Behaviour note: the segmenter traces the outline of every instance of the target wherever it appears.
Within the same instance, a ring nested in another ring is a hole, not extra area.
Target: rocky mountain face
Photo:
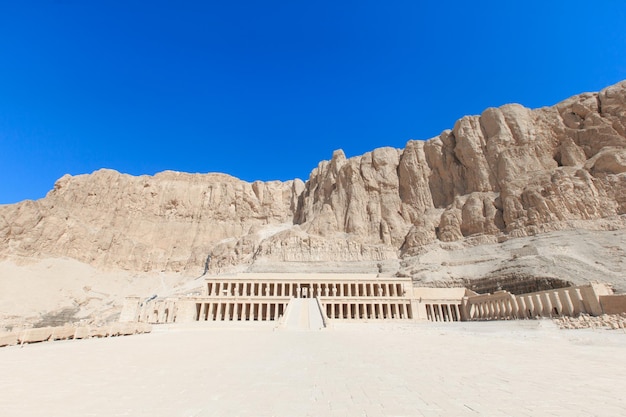
[[[453,128],[428,141],[409,141],[404,149],[382,148],[350,159],[337,150],[330,161],[322,161],[306,181],[248,183],[222,174],[189,174],[166,172],[153,176],[134,177],[107,170],[79,176],[61,178],[45,199],[0,207],[0,256],[54,257],[65,256],[103,268],[120,268],[138,271],[185,271],[191,274],[245,267],[261,262],[382,261],[417,256],[428,246],[452,242],[489,243],[565,229],[618,230],[626,225],[626,81],[597,92],[577,95],[552,107],[531,110],[515,104],[485,110],[480,116],[467,116],[457,121]]]
[[[2,254],[32,257],[68,257],[103,268],[119,268],[138,271],[203,271],[211,248],[218,242],[240,237],[268,224],[290,222],[303,186],[301,181],[248,183],[223,174],[192,174],[165,172],[156,175],[135,177],[108,170],[100,170],[90,175],[66,176],[57,181],[53,189],[44,199],[0,207],[0,250]]]

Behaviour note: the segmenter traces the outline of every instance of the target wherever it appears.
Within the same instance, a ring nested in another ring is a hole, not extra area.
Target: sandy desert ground
[[[321,331],[288,331],[274,328],[266,323],[190,325],[155,328],[152,334],[127,337],[41,343],[0,349],[0,409],[5,417],[30,416],[164,416],[462,416],[626,416],[626,370],[623,359],[626,353],[626,335],[623,331],[595,330],[560,330],[549,320],[532,321],[466,323],[343,323]]]

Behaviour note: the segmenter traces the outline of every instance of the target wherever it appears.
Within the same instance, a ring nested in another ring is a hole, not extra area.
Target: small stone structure
[[[383,277],[372,274],[328,274],[246,273],[237,275],[212,277],[205,280],[201,295],[162,298],[152,297],[146,300],[136,297],[127,298],[119,321],[153,323],[233,321],[282,321],[290,306],[300,299],[315,299],[325,324],[334,321],[407,320],[454,321],[517,319],[544,317],[576,316],[583,314],[597,316],[608,312],[617,313],[626,312],[626,297],[613,295],[612,289],[606,284],[597,283],[517,295],[504,291],[497,291],[492,294],[478,294],[465,288],[437,288],[413,287],[410,278],[394,277]]]

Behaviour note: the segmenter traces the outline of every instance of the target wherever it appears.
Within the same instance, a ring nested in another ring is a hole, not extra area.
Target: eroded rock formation
[[[34,256],[67,256],[99,267],[118,268],[140,271],[201,271],[204,267],[210,250],[217,242],[237,238],[248,233],[255,227],[268,224],[290,222],[303,185],[301,181],[248,183],[223,174],[191,174],[164,172],[156,175],[135,177],[108,170],[100,170],[90,175],[66,176],[57,181],[53,189],[44,199],[0,207],[0,250],[3,255]]]
[[[453,128],[428,141],[409,141],[404,149],[381,148],[350,159],[337,150],[330,161],[322,161],[306,181],[247,183],[223,174],[187,174],[167,172],[151,176],[134,177],[103,169],[90,175],[61,178],[45,199],[0,207],[0,252],[1,256],[68,256],[100,267],[117,267],[141,271],[163,270],[197,272],[247,265],[261,259],[293,262],[382,260],[414,255],[427,244],[483,237],[489,241],[570,228],[623,228],[626,211],[626,81],[594,93],[585,93],[566,100],[554,106],[532,110],[514,104],[485,110],[480,116],[468,116],[457,121]]]

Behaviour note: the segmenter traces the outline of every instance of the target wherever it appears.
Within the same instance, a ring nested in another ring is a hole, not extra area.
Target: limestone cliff
[[[0,250],[3,256],[11,255],[35,257],[57,256],[68,257],[100,267],[144,271],[188,271],[194,273],[202,272],[212,246],[218,242],[246,235],[255,227],[272,223],[291,222],[299,194],[303,186],[301,181],[248,183],[223,174],[188,174],[173,172],[164,172],[156,175],[135,177],[108,170],[100,170],[90,175],[66,176],[57,181],[53,189],[44,199],[0,207]]]
[[[184,271],[201,274],[207,267],[213,271],[260,262],[382,261],[417,255],[423,247],[439,242],[491,242],[563,229],[616,229],[624,227],[626,208],[626,81],[598,92],[578,95],[554,106],[533,110],[514,104],[485,110],[480,116],[468,116],[457,121],[453,128],[428,141],[409,141],[404,149],[382,148],[350,159],[337,150],[330,161],[322,161],[305,183],[301,181],[248,183],[222,174],[186,174],[171,172],[137,178],[104,169],[88,175],[62,177],[45,199],[0,207],[0,256],[45,257],[66,256],[103,268],[121,268],[138,271]]]
[[[594,94],[580,94],[552,107],[531,110],[516,104],[485,110],[482,115],[463,117],[453,128],[426,142],[410,141],[404,150],[382,148],[358,157],[346,159],[342,152],[335,152],[331,161],[322,163],[312,173],[299,202],[294,221],[311,234],[331,237],[338,232],[360,237],[363,242],[383,244],[400,249],[401,254],[410,253],[435,240],[456,241],[471,236],[522,236],[568,228],[622,227],[626,207],[626,81]]]

